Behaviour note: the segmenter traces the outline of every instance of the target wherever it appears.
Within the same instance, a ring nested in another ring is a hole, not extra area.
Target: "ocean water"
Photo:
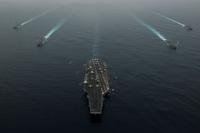
[[[142,9],[135,11],[134,7],[129,9],[106,5],[98,5],[76,4],[64,8],[62,7],[25,26],[20,31],[15,31],[11,28],[18,23],[28,19],[32,16],[37,15],[47,9],[47,6],[41,6],[31,5],[27,6],[17,5],[13,5],[5,2],[0,5],[0,15],[1,19],[0,24],[0,90],[0,133],[33,133],[78,132],[110,132],[165,133],[200,133],[200,47],[199,43],[200,35],[200,18],[198,6],[193,5],[189,7],[180,6],[173,6],[170,8],[158,8],[157,10],[164,14],[172,17],[191,25],[195,31],[188,32],[177,25],[151,13],[149,9]],[[104,106],[103,115],[100,121],[94,121],[89,117],[88,106],[81,84],[84,74],[84,64],[93,56],[94,52],[108,64],[109,71],[111,78],[111,88],[114,89],[110,97],[105,100]],[[168,49],[165,43],[147,29],[141,25],[130,15],[135,14],[163,34],[166,38],[180,42],[179,48],[175,51]],[[38,39],[45,34],[63,18],[68,20],[63,27],[53,34],[44,47],[40,48],[36,47]]]

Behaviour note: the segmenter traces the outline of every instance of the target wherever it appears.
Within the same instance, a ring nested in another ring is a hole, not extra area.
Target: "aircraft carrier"
[[[109,78],[107,70],[107,66],[105,62],[97,58],[92,58],[94,59],[89,60],[85,67],[85,75],[83,83],[84,85],[84,90],[86,94],[88,99],[89,105],[90,114],[93,115],[101,115],[102,113],[104,97],[110,92],[109,82]]]

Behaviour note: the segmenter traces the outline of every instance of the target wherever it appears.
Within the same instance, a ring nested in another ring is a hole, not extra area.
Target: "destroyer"
[[[17,25],[12,28],[15,30],[20,30],[22,27],[22,25],[20,24]]]
[[[94,59],[89,60],[85,67],[85,75],[83,85],[84,83],[84,90],[86,94],[88,99],[89,105],[90,114],[93,115],[101,115],[102,113],[103,104],[104,98],[107,94],[109,94],[110,89],[109,84],[109,80],[106,63],[101,60],[97,58],[92,58]]]
[[[193,28],[187,25],[183,26],[184,29],[188,31],[192,31],[193,29]]]
[[[178,46],[179,42],[174,42],[170,40],[167,40],[165,41],[167,45],[170,49],[172,49],[176,50]]]
[[[47,38],[46,37],[42,37],[40,41],[39,39],[39,44],[38,42],[37,47],[41,47],[47,42]]]

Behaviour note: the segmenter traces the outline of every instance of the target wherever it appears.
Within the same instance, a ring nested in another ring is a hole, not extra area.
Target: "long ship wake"
[[[149,25],[147,24],[139,18],[136,16],[134,16],[135,20],[139,21],[137,22],[139,23],[145,27],[157,36],[163,41],[166,42],[167,40],[162,34],[155,29]]]
[[[53,11],[53,10],[48,10],[34,17],[33,17],[28,20],[27,20],[13,27],[13,29],[18,30],[21,29],[24,25],[28,24],[40,18],[40,17],[45,16],[47,14]],[[54,9],[55,10],[55,9]]]
[[[42,37],[37,46],[40,47],[42,47],[54,33],[60,29],[66,22],[66,20],[65,19],[61,20],[58,24],[57,22],[56,26],[53,27],[46,35]]]
[[[96,23],[95,28],[94,41],[94,43],[92,47],[93,47],[92,50],[93,57],[95,57],[99,56],[99,44],[98,46],[99,41],[98,32],[99,28],[98,23]]]
[[[66,20],[63,20],[61,21],[47,33],[44,37],[45,38],[48,40],[51,36],[65,24]]]
[[[183,27],[187,26],[186,25],[180,22],[179,22],[176,20],[166,16],[159,13],[154,13],[158,15],[159,15],[159,16],[164,18],[179,25]]]
[[[34,17],[33,17],[30,19],[20,24],[22,26],[23,26],[35,20],[36,20],[41,17],[46,15],[47,14],[53,10],[48,10],[44,12]]]
[[[148,29],[157,36],[164,42],[165,42],[166,45],[171,49],[172,49],[176,50],[178,46],[179,42],[174,42],[165,38],[162,34],[152,27],[144,22],[139,18],[136,16],[133,17],[142,25]]]

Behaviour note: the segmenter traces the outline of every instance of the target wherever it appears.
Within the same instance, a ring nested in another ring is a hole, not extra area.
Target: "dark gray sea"
[[[130,7],[132,6],[123,7],[106,4],[74,4],[67,6],[60,6],[54,11],[24,26],[21,30],[16,31],[11,28],[15,25],[54,7],[53,6],[35,5],[28,4],[24,5],[6,2],[0,3],[0,133],[70,133],[74,132],[85,133],[121,133],[125,132],[130,133],[200,133],[200,22],[200,9],[198,4],[165,6],[148,8]],[[93,57],[94,52],[107,63],[111,79],[110,83],[113,90],[110,97],[105,99],[102,119],[98,121],[91,119],[89,115],[88,104],[81,85],[84,75],[84,64]],[[174,50],[169,49],[166,44],[150,31],[136,21],[132,16],[135,14],[142,19],[142,20],[156,29],[168,39],[181,42],[178,49]],[[68,21],[56,32],[51,36],[45,46],[40,48],[36,46],[38,40],[47,33],[64,17]],[[180,26],[171,22],[152,13],[151,11],[157,11],[189,25],[195,29],[189,32],[185,30]]]

